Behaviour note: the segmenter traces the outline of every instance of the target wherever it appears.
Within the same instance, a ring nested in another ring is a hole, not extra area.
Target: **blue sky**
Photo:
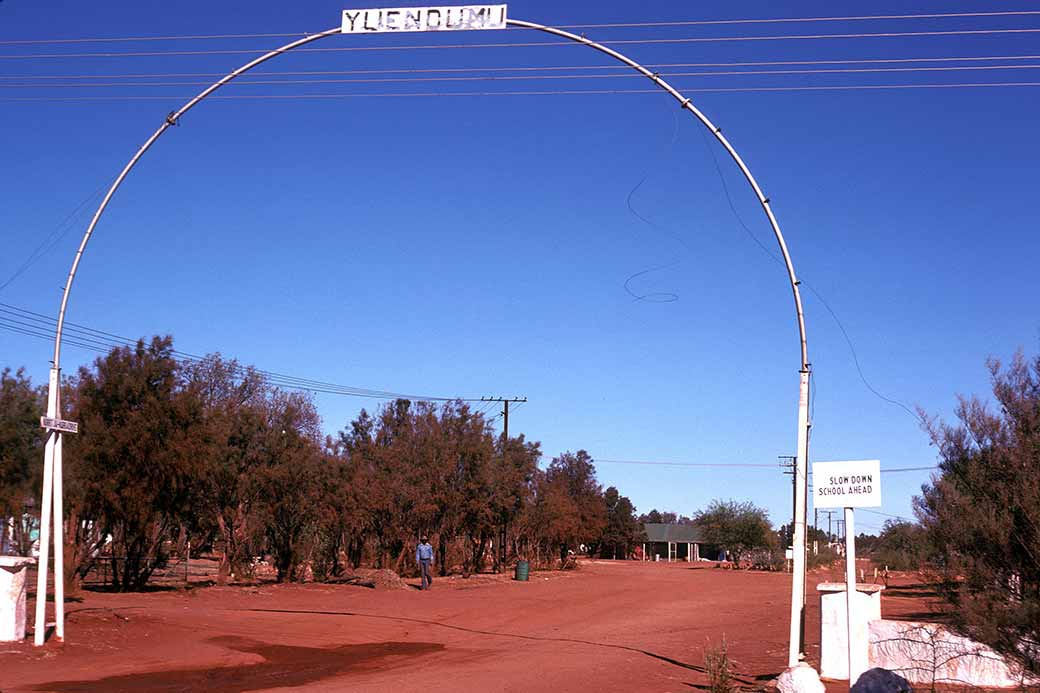
[[[735,166],[667,96],[652,94],[453,95],[462,92],[624,90],[647,88],[638,78],[427,81],[432,77],[473,77],[490,68],[541,67],[495,75],[621,74],[605,57],[579,46],[316,51],[284,55],[220,94],[289,97],[206,101],[150,151],[116,196],[88,249],[71,301],[69,320],[121,335],[173,334],[183,352],[219,352],[272,371],[373,389],[443,396],[528,396],[511,417],[511,430],[543,442],[546,458],[583,447],[598,459],[768,465],[794,451],[799,342],[784,270],[749,237],[726,197],[754,236],[776,253],[765,219]],[[883,395],[949,418],[958,393],[988,393],[985,358],[1038,349],[1035,182],[1040,144],[1035,134],[1040,88],[1031,86],[718,92],[704,89],[1035,82],[1040,34],[1031,32],[854,38],[660,42],[665,39],[1040,28],[1040,15],[579,29],[596,40],[642,41],[615,46],[648,65],[725,64],[720,67],[660,67],[662,72],[1006,66],[1001,69],[667,77],[723,128],[770,196],[799,273],[835,310],[854,344],[864,376]],[[70,229],[50,252],[0,292],[0,302],[55,315],[65,274],[93,205],[71,212],[109,182],[159,122],[206,83],[288,38],[268,37],[93,43],[9,43],[22,40],[307,32],[335,27],[345,5],[329,2],[156,2],[54,3],[7,0],[0,5],[0,134],[4,203],[0,208],[0,285],[50,233]],[[818,297],[804,292],[815,388],[812,460],[880,458],[884,469],[933,465],[936,453],[913,418],[865,388],[841,331]],[[831,2],[695,4],[510,2],[510,17],[555,25],[1039,10],[1035,3]],[[600,463],[599,478],[630,496],[642,512],[654,507],[691,514],[714,497],[748,499],[769,509],[776,524],[787,519],[791,485],[778,469],[643,466]],[[312,47],[361,48],[552,41],[533,31],[332,37]],[[0,330],[0,366],[26,366],[35,380],[45,381],[50,344]],[[906,516],[927,471],[885,475],[881,513]],[[330,433],[378,401],[318,394],[316,402]],[[731,64],[954,58],[1002,58],[980,61],[743,66]],[[259,81],[323,79],[425,79],[426,81],[263,84]],[[62,364],[68,372],[97,354],[68,346]],[[886,517],[860,515],[856,527],[872,532]],[[633,300],[634,294],[675,294],[675,301]],[[131,56],[128,52],[203,51],[207,54]],[[315,70],[353,75],[284,75]],[[127,87],[128,81],[178,84]]]

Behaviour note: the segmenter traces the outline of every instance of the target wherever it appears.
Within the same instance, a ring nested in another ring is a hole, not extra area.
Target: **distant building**
[[[660,560],[673,561],[697,561],[701,559],[702,547],[706,548],[700,530],[692,525],[653,523],[647,523],[643,525],[647,540],[643,545],[643,552],[644,560],[654,560],[660,555]]]

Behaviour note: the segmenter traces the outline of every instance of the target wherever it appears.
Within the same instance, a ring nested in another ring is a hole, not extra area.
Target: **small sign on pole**
[[[424,7],[352,9],[343,10],[341,33],[377,33],[505,29],[507,25],[506,20],[507,5],[495,5],[444,6]]]
[[[41,419],[41,427],[45,429],[74,434],[78,432],[78,423],[60,419],[43,416]]]
[[[861,619],[856,606],[857,600],[854,511],[854,507],[877,507],[881,505],[880,460],[860,460],[856,461],[822,462],[812,464],[814,508],[844,508],[846,535],[846,604],[849,684],[851,688],[868,667],[868,642],[856,637]]]
[[[880,460],[861,460],[859,461],[825,462],[812,463],[814,507],[821,508],[871,507],[881,506]]]

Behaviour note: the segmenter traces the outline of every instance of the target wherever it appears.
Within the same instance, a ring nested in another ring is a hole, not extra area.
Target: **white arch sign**
[[[336,35],[346,34],[427,31],[488,30],[513,27],[540,31],[588,46],[632,68],[672,96],[683,110],[689,113],[708,129],[737,165],[756,196],[770,224],[784,261],[793,296],[800,342],[799,390],[796,474],[802,483],[797,484],[793,539],[794,565],[792,588],[789,665],[794,666],[800,659],[805,585],[805,523],[808,432],[809,428],[808,411],[810,367],[807,350],[805,325],[799,284],[787,246],[767,197],[743,160],[719,128],[686,97],[657,74],[626,56],[600,43],[561,29],[507,17],[506,4],[409,8],[377,8],[345,11],[339,26],[298,39],[247,62],[203,90],[165,118],[163,122],[128,161],[103,198],[83,236],[68,273],[58,314],[48,395],[47,420],[61,420],[59,381],[62,335],[68,300],[83,254],[98,223],[115,193],[140,159],[163,134],[210,94],[261,64],[301,46]],[[62,429],[49,428],[45,451],[41,515],[38,583],[35,622],[35,645],[43,645],[45,637],[46,586],[48,573],[52,519],[57,541],[62,537]],[[57,549],[54,553],[55,638],[64,640],[63,552]]]

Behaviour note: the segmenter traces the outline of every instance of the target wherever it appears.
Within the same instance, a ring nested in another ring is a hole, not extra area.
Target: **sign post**
[[[55,636],[59,642],[64,640],[64,543],[62,468],[62,433],[78,433],[78,423],[60,419],[60,372],[58,368],[51,368],[49,379],[47,415],[40,419],[41,427],[48,431],[45,453],[39,544],[39,553],[34,640],[35,646],[41,646],[45,643],[46,620],[46,592],[50,550],[51,520],[53,515]]]
[[[867,643],[859,643],[855,635],[861,620],[856,595],[857,590],[854,515],[854,507],[877,507],[881,505],[880,460],[859,460],[861,461],[821,462],[813,464],[814,490],[814,508],[844,508],[846,535],[846,614],[849,687],[853,686],[857,680],[868,668]]]

